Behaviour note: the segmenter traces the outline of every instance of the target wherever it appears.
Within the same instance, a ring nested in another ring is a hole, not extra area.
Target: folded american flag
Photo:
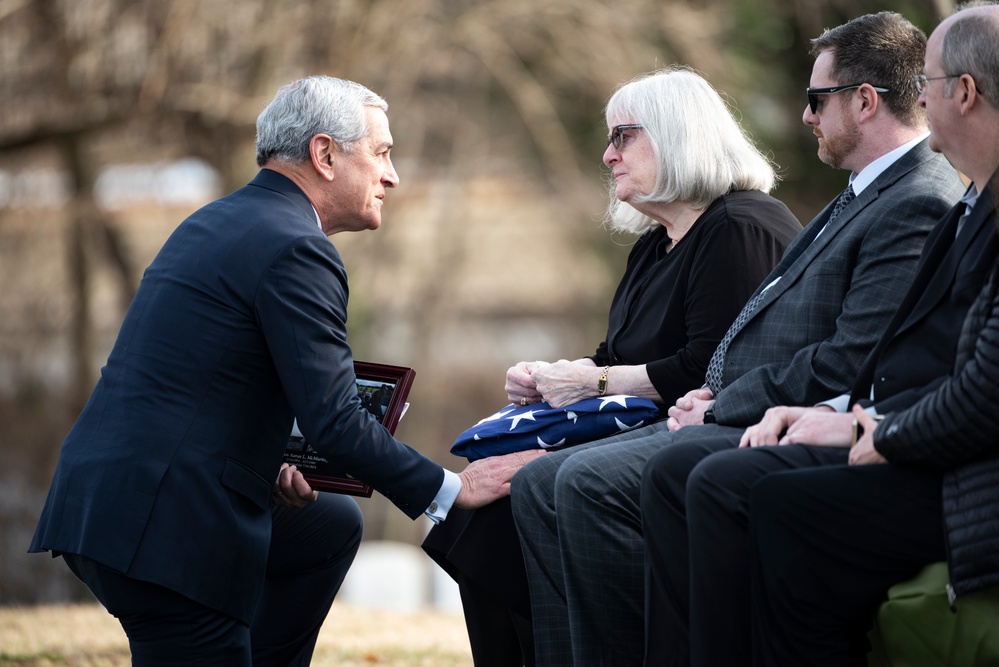
[[[450,449],[452,454],[465,457],[470,461],[482,458],[535,448],[556,448],[588,442],[639,427],[656,419],[660,411],[651,400],[633,396],[615,395],[586,399],[561,408],[553,408],[545,402],[519,406],[511,404],[460,434]]]

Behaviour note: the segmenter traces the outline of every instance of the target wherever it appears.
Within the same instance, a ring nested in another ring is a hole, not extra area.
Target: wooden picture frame
[[[406,400],[415,378],[415,372],[412,368],[354,360],[357,390],[363,407],[373,414],[380,424],[393,434],[408,405]],[[285,452],[285,461],[298,467],[313,489],[365,497],[371,497],[372,488],[329,462],[313,449],[298,429],[296,421]]]

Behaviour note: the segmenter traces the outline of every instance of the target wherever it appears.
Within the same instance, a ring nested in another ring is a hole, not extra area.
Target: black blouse
[[[671,242],[662,225],[655,226],[640,237],[629,255],[626,269],[610,307],[607,337],[591,358],[598,366],[646,364],[647,372],[663,403],[669,405],[689,390],[702,386],[708,362],[719,342],[753,292],[772,269],[802,226],[783,203],[759,191],[737,191],[722,196],[710,204],[672,251],[666,252]]]

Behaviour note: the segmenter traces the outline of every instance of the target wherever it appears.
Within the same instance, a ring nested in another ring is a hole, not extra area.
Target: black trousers
[[[847,450],[822,447],[787,446],[738,449],[739,435],[673,442],[650,458],[643,472],[641,506],[646,558],[646,641],[645,662],[647,666],[690,665],[707,667],[748,664],[751,649],[751,619],[754,613],[750,592],[749,496],[755,482],[776,471],[845,463]]]
[[[856,630],[859,618],[868,618],[889,587],[916,574],[926,564],[945,559],[940,475],[884,464],[780,472],[767,476],[754,486],[750,500],[750,519],[752,543],[753,649],[755,665],[770,667],[810,665],[817,667],[863,664],[857,654]]]
[[[510,501],[509,496],[477,510],[450,509],[447,520],[433,527],[422,545],[424,550],[458,585],[475,667],[531,667],[535,664],[534,643],[527,579],[519,539],[513,520]]]
[[[89,588],[110,613],[117,617],[128,637],[135,667],[223,666],[228,667],[286,667],[309,665],[318,633],[358,549],[362,531],[362,517],[355,501],[348,496],[321,493],[317,501],[302,509],[279,507],[272,509],[272,538],[262,597],[251,625],[198,603],[167,588],[125,576],[90,559],[74,554],[63,554],[68,566]]]

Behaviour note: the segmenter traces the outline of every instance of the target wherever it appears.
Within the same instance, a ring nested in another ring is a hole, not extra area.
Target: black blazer
[[[263,169],[249,185],[197,211],[176,229],[146,271],[97,386],[62,447],[54,478],[30,550],[77,553],[135,578],[165,586],[203,604],[249,622],[261,590],[270,540],[272,490],[295,414],[302,432],[322,454],[387,496],[412,518],[422,514],[443,484],[443,468],[393,439],[359,403],[346,335],[347,277],[339,254],[319,228],[316,213],[302,191],[283,175]]]
[[[874,432],[874,447],[892,464],[943,472],[942,501],[944,536],[950,579],[954,592],[959,595],[999,584],[999,498],[995,491],[999,484],[999,413],[996,406],[999,395],[999,279],[994,268],[991,279],[970,309],[958,341],[958,352],[953,371],[936,388],[907,409],[890,413]]]
[[[927,241],[913,283],[881,339],[863,365],[854,386],[851,402],[869,406],[872,386],[874,390],[874,404],[878,412],[884,413],[906,408],[944,381],[953,368],[961,326],[970,307],[984,284],[995,261],[999,244],[992,222],[992,192],[987,188],[966,221],[959,237],[955,238],[958,221],[966,207],[960,203],[935,227]]]

